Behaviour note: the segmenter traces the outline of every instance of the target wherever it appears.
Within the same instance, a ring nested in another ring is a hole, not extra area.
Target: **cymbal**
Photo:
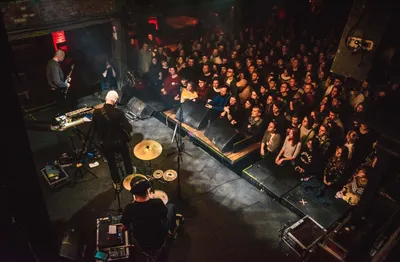
[[[155,179],[159,179],[163,177],[164,172],[161,170],[157,170],[153,172],[153,176]]]
[[[176,179],[177,177],[177,172],[174,170],[166,170],[163,175],[163,179],[166,181],[170,182]]]
[[[126,190],[130,191],[131,189],[131,187],[130,182],[131,182],[133,178],[138,177],[142,177],[147,180],[149,179],[145,176],[141,174],[134,174],[127,176],[123,181],[123,186]]]
[[[161,144],[155,141],[151,140],[143,140],[143,141],[139,143],[135,146],[133,151],[135,156],[139,159],[147,161],[148,160],[152,160],[158,157],[162,152],[162,148]]]

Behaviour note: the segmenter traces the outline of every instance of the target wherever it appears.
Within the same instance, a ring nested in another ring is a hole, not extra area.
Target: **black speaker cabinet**
[[[216,120],[211,123],[209,127],[205,131],[205,136],[222,152],[228,152],[233,151],[233,145],[243,137],[226,119],[217,118]]]
[[[373,61],[378,47],[385,31],[386,26],[390,16],[391,4],[389,0],[354,0],[352,9],[349,15],[348,20],[345,26],[338,49],[331,68],[331,72],[346,77],[350,77],[362,81],[366,79],[372,66]]]
[[[205,107],[204,104],[200,103],[196,103],[192,101],[186,100],[177,111],[176,114],[176,118],[182,122],[187,124],[192,127],[198,130],[204,129],[207,125],[210,115],[210,110]]]
[[[132,97],[129,101],[127,105],[127,112],[130,112],[134,114],[137,118],[142,119],[150,118],[153,114],[155,112],[153,108],[149,106],[139,99],[135,97]]]

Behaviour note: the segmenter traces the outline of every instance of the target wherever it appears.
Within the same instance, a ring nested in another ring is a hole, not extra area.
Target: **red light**
[[[66,42],[66,39],[64,31],[56,31],[58,32],[54,32],[52,33],[53,41],[56,45],[57,44]]]
[[[155,17],[150,17],[148,20],[148,24],[154,24],[156,28],[157,31],[158,29],[158,19]]]
[[[65,43],[66,41],[66,39],[64,31],[56,31],[58,32],[54,32],[52,33],[53,43],[56,51],[57,50],[58,50],[57,44]]]

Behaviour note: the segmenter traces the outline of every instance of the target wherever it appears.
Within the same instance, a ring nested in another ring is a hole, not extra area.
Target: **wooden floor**
[[[219,150],[204,134],[204,130],[199,130],[195,129],[184,123],[182,123],[182,128],[186,131],[187,131],[190,136],[193,136],[202,141],[209,148],[215,152],[229,160],[232,164],[233,164],[241,159],[247,155],[255,151],[255,150],[259,150],[260,146],[260,142],[255,143],[240,151],[235,153],[233,152],[226,152],[224,153]],[[175,113],[174,113],[173,109],[165,111],[162,113],[167,117],[166,121],[169,119],[175,122],[178,122],[175,117]]]

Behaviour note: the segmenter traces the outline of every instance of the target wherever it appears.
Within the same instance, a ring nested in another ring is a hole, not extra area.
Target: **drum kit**
[[[162,148],[161,144],[155,141],[151,140],[143,140],[134,147],[133,152],[136,157],[141,160],[145,161],[149,161],[150,170],[151,172],[151,160],[153,160],[160,156],[162,152]],[[140,174],[133,174],[126,177],[123,182],[123,187],[130,192],[131,188],[130,183],[133,178],[137,177],[141,177],[147,180],[159,180],[165,182],[170,182],[174,181],[177,177],[177,172],[171,169],[165,171],[159,170],[155,170],[150,177]],[[168,196],[164,191],[160,190],[155,190],[151,187],[148,192],[149,198],[158,198],[162,200],[166,205],[168,202]]]

